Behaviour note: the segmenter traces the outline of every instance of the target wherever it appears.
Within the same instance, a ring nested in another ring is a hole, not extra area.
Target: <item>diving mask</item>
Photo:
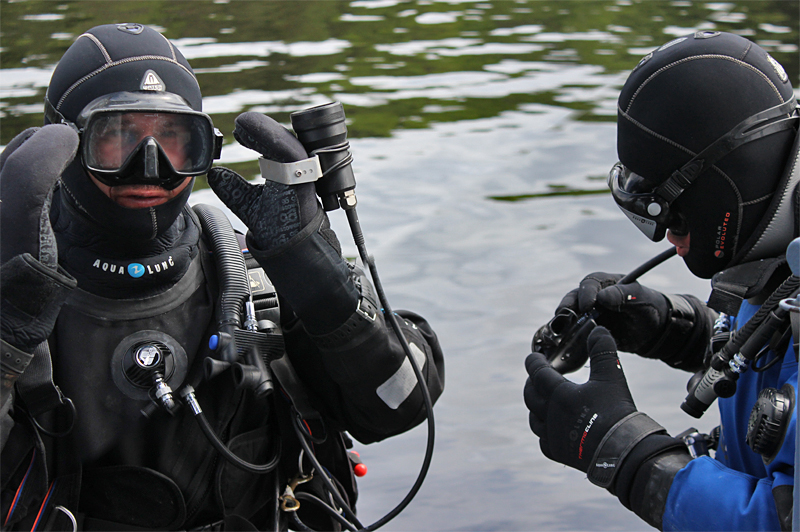
[[[170,190],[181,184],[187,177],[201,175],[209,170],[214,159],[220,158],[222,135],[214,126],[209,115],[193,110],[179,95],[163,92],[115,92],[98,98],[85,107],[78,116],[75,123],[81,136],[81,156],[84,167],[101,182],[109,186],[141,184],[157,185]]]

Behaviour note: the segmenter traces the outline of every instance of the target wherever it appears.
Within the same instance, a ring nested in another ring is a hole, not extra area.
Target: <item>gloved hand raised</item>
[[[636,282],[622,285],[617,283],[624,275],[597,272],[588,275],[581,281],[578,288],[566,294],[558,306],[556,313],[563,308],[569,308],[580,315],[594,309],[598,311],[597,323],[609,329],[621,350],[640,354],[644,354],[651,349],[666,328],[671,313],[667,297],[663,294],[645,287]]]
[[[12,140],[0,156],[0,247],[2,310],[0,322],[3,341],[25,352],[30,352],[50,335],[60,308],[69,290],[76,285],[75,280],[58,267],[57,246],[49,219],[50,206],[56,181],[75,156],[79,142],[78,135],[70,127],[63,125],[50,125],[43,128],[31,128],[21,133]]]
[[[695,297],[690,295],[664,294],[641,285],[637,282],[622,284],[616,283],[623,275],[597,272],[584,277],[578,288],[565,295],[555,313],[567,307],[580,315],[593,310],[598,313],[596,322],[610,330],[621,350],[638,354],[643,357],[659,359],[674,367],[694,371],[701,368],[716,314]]]
[[[288,241],[312,220],[318,209],[313,183],[287,185],[267,180],[264,184],[252,185],[240,175],[226,168],[214,167],[208,173],[208,183],[221,200],[248,226],[252,240],[259,250],[266,251],[273,249]],[[234,137],[244,146],[260,153],[264,158],[283,163],[299,161],[309,157],[301,143],[292,133],[269,117],[255,112],[245,112],[235,119]]]
[[[317,335],[329,333],[348,320],[358,306],[359,293],[351,277],[351,273],[341,255],[340,246],[325,214],[317,202],[313,182],[291,185],[267,181],[263,184],[253,185],[231,170],[223,168],[212,168],[208,174],[209,184],[216,194],[248,227],[248,245],[253,256],[263,268],[278,291],[291,306],[309,333]],[[247,112],[237,117],[234,135],[241,144],[262,154],[264,158],[284,163],[297,161],[309,158],[302,144],[291,132],[267,116],[253,112]]]
[[[53,125],[42,128],[29,128],[15,137],[0,155],[0,199],[2,206],[0,213],[0,263],[4,264],[14,257],[26,253],[52,269],[57,269],[57,252],[55,240],[49,220],[49,211],[54,185],[61,174],[75,156],[79,141],[78,134],[66,125]]]
[[[664,428],[636,408],[617,354],[614,339],[604,327],[596,327],[588,337],[590,364],[590,378],[585,384],[576,384],[566,379],[549,365],[543,354],[534,352],[526,358],[525,365],[529,376],[524,387],[524,401],[530,412],[529,421],[532,431],[539,437],[542,452],[550,459],[587,473],[589,480],[598,486],[606,488],[619,497],[622,503],[652,524],[660,519],[663,506],[653,516],[653,504],[647,504],[633,488],[648,480],[654,461],[669,457],[669,476],[664,483],[647,486],[658,491],[669,486],[674,475],[688,460],[688,452],[682,442],[669,436]],[[649,468],[641,469],[646,462]]]

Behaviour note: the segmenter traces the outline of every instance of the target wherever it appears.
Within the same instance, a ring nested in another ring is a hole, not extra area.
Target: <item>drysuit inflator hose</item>
[[[206,376],[210,377],[221,369],[229,368],[238,359],[235,337],[242,325],[241,308],[252,309],[252,299],[246,266],[243,255],[234,231],[229,220],[221,210],[205,205],[197,205],[193,209],[198,216],[203,231],[211,240],[215,256],[220,286],[220,302],[218,308],[219,341],[216,350],[221,360],[205,359]],[[266,464],[251,464],[236,456],[218,437],[208,422],[195,396],[193,387],[187,384],[179,393],[190,407],[202,431],[214,448],[218,450],[225,459],[238,468],[251,473],[264,474],[274,470],[280,459],[280,444],[276,442],[276,448],[272,458]],[[272,379],[259,353],[255,350],[250,357],[251,364],[237,366],[242,374],[259,374],[246,380],[254,384],[255,394],[263,396],[272,391]],[[264,334],[256,332],[254,316],[248,316],[247,323],[251,334]]]

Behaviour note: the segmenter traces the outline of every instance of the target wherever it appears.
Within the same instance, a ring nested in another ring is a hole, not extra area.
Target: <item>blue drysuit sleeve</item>
[[[703,457],[693,460],[676,475],[669,492],[663,518],[663,530],[781,530],[781,518],[785,521],[786,515],[779,515],[773,490],[782,486],[793,486],[795,444],[796,440],[796,407],[792,412],[791,418],[777,455],[770,463],[765,465],[762,457],[750,449],[745,440],[750,413],[762,389],[770,387],[780,389],[786,382],[792,385],[797,405],[797,363],[791,343],[779,363],[763,372],[746,371],[737,382],[737,390],[733,397],[719,400],[721,427],[720,445],[714,458]],[[738,320],[741,324],[752,315],[757,307],[748,306],[740,311]]]

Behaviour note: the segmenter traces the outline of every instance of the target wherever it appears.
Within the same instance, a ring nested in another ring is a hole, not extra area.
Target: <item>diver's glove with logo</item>
[[[643,413],[637,411],[618,357],[613,337],[604,327],[596,327],[587,339],[590,361],[590,378],[585,384],[577,384],[566,379],[552,368],[541,353],[531,353],[525,363],[528,376],[524,389],[525,404],[530,411],[529,422],[532,430],[540,439],[540,446],[544,455],[550,459],[587,473],[590,481],[618,496],[622,503],[653,526],[660,526],[667,494],[675,475],[689,460],[689,453],[682,441],[669,436],[664,428]]]
[[[214,167],[208,173],[208,183],[217,195],[248,227],[252,240],[260,250],[266,251],[274,249],[287,242],[312,220],[318,209],[313,183],[290,185],[267,180],[262,184],[252,185],[237,173],[223,167]],[[254,112],[246,112],[236,118],[234,136],[242,145],[259,153],[265,158],[282,163],[294,162],[308,158],[305,148],[291,132],[267,116]]]
[[[701,369],[706,347],[710,338],[713,322],[716,316],[700,301],[692,295],[667,295],[636,283],[616,284],[624,275],[598,272],[588,275],[581,281],[579,287],[565,295],[555,313],[567,307],[579,314],[584,314],[594,309],[598,314],[597,323],[609,329],[614,337],[620,350],[638,354],[642,357],[660,359],[671,366],[691,371]]]
[[[31,360],[31,352],[51,334],[61,307],[76,282],[71,276],[59,267],[56,240],[50,224],[49,213],[54,187],[60,175],[75,156],[79,142],[78,135],[66,125],[50,125],[43,128],[31,128],[17,135],[0,155],[0,265],[0,337],[2,341],[2,399],[0,403],[6,407],[13,384]]]
[[[238,174],[226,168],[216,167],[208,171],[208,183],[217,195],[248,227],[247,239],[249,250],[263,268],[278,291],[290,304],[310,334],[319,335],[330,333],[348,320],[358,306],[359,293],[351,277],[351,273],[342,257],[338,240],[331,229],[327,216],[316,201],[314,182],[291,185],[266,180],[264,184],[251,184]],[[267,116],[252,111],[237,116],[234,136],[243,145],[260,153],[264,158],[283,163],[294,162],[308,158],[305,148],[291,132]]]

